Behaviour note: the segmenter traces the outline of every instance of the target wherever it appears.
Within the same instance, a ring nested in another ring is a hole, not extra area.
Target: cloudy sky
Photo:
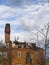
[[[48,21],[49,23],[49,5],[48,0],[0,0],[0,40],[4,40],[5,35],[4,37],[5,24],[8,23],[10,23],[11,27],[11,40],[14,40],[16,37],[16,40],[19,35],[19,41],[33,41],[35,37],[32,32],[36,32],[36,29],[42,28],[44,24],[45,25]]]

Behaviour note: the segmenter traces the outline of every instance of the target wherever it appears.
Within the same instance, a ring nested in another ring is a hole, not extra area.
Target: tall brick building
[[[14,42],[10,41],[10,24],[6,24],[5,29],[5,43],[7,44],[1,47],[0,48],[0,56],[1,56],[0,60],[0,64],[3,65],[43,65],[43,51],[45,51],[41,48],[38,48],[34,43],[30,43],[31,46],[27,45],[29,44],[25,42],[18,42],[16,39]]]

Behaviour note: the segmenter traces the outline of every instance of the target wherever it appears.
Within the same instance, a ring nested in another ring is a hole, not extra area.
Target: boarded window
[[[26,52],[26,64],[29,63],[32,65],[32,58],[30,56],[30,52]]]
[[[26,57],[30,57],[30,52],[26,52]]]
[[[2,52],[0,52],[0,58],[2,58]]]
[[[4,65],[5,64],[0,64],[0,65]]]
[[[7,58],[7,52],[3,52],[3,57],[6,58]]]

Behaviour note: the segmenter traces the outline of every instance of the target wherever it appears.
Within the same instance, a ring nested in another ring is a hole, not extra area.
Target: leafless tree
[[[44,38],[45,42],[44,40],[45,49],[44,47],[45,51],[45,57],[44,55],[46,61],[47,55],[48,54],[49,56],[49,51],[47,54],[47,50],[49,47],[49,23],[43,26],[45,27],[43,29],[39,29],[38,32],[41,33]]]

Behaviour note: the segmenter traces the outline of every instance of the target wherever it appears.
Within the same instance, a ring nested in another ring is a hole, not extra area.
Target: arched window
[[[18,58],[21,58],[21,51],[18,51]]]

